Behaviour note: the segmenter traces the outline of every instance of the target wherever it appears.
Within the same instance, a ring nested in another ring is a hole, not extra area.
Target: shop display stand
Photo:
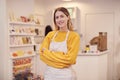
[[[39,51],[38,52],[40,44],[42,41],[44,37],[44,29],[43,25],[38,24],[29,22],[9,22],[8,26],[10,27],[8,27],[9,33],[9,38],[8,43],[9,41],[9,48],[11,63],[12,66],[10,67],[12,72],[11,73],[11,78],[12,80],[16,80],[16,79],[21,77],[19,76],[22,76],[21,79],[25,78],[29,78],[31,80],[34,76],[36,72],[36,55]]]

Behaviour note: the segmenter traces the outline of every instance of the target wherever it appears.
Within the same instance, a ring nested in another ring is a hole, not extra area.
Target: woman
[[[70,20],[70,15],[67,9],[63,7],[60,7],[56,9],[54,13],[54,22],[56,30],[49,32],[47,36],[45,38],[41,46],[40,51],[40,57],[43,62],[47,64],[47,67],[44,77],[45,80],[76,80],[73,77],[74,73],[73,72],[72,65],[76,63],[76,60],[79,49],[80,38],[78,34],[77,33],[73,31],[72,27],[71,18]]]

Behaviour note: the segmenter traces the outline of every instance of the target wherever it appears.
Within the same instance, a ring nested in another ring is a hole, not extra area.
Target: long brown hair
[[[54,21],[55,29],[58,30],[59,30],[59,26],[56,25],[55,14],[57,11],[62,11],[69,19],[67,23],[67,28],[71,31],[73,31],[73,26],[71,20],[70,15],[67,9],[63,7],[58,7],[60,8],[56,8],[54,12]]]

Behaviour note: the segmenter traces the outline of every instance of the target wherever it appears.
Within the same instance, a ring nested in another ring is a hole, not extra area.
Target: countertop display
[[[99,51],[95,52],[91,52],[85,53],[79,52],[78,56],[98,56],[106,54],[110,51],[107,50],[106,51],[100,52]]]

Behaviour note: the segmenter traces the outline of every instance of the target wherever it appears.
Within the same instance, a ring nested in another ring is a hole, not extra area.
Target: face
[[[55,13],[55,17],[56,25],[59,26],[60,29],[62,29],[65,28],[63,29],[67,28],[67,24],[68,18],[62,11],[58,11]]]

